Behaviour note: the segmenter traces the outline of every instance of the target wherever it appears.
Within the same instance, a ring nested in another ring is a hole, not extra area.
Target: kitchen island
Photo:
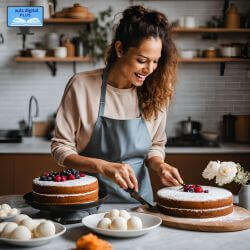
[[[150,249],[161,250],[165,249],[172,250],[192,250],[196,249],[209,250],[246,250],[250,249],[250,242],[249,237],[250,233],[250,229],[242,231],[234,232],[221,233],[199,232],[182,230],[161,226],[140,237],[124,239],[106,237],[99,235],[99,237],[110,242],[112,245],[114,250],[143,250]],[[64,250],[71,250],[75,248],[75,241],[81,236],[91,231],[81,224],[77,224],[67,225],[67,229],[66,233],[50,242],[51,243],[38,247],[30,248],[28,249],[43,250],[57,249]],[[104,212],[113,208],[122,209],[128,209],[136,206],[136,204],[103,204],[99,210],[99,212]],[[39,211],[32,208],[28,207],[23,209],[23,213],[33,216]],[[0,250],[17,249],[17,247],[4,244],[0,243]],[[21,250],[26,248],[18,247]]]

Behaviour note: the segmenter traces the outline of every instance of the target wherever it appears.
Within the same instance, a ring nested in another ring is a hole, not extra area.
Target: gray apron
[[[106,89],[106,72],[105,70],[102,78],[101,95],[98,116],[94,129],[89,142],[84,150],[80,154],[87,157],[92,157],[102,159],[110,162],[125,163],[129,164],[133,169],[139,185],[139,194],[144,197],[147,201],[152,202],[153,200],[152,189],[150,180],[148,170],[144,163],[144,160],[152,144],[149,133],[142,115],[137,118],[126,120],[120,120],[104,117]],[[108,194],[106,201],[108,203],[136,203],[137,201],[130,197],[130,195],[111,180],[99,174],[95,174],[99,180],[100,188],[105,190]]]

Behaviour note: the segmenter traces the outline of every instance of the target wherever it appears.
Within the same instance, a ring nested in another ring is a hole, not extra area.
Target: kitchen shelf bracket
[[[56,76],[57,68],[57,63],[55,62],[46,62],[47,65],[51,71],[52,75],[52,76]]]
[[[220,76],[224,76],[225,68],[226,63],[225,62],[221,62],[220,65]]]

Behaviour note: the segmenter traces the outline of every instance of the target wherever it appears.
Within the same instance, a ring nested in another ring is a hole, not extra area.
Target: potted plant
[[[84,25],[83,29],[79,31],[79,37],[83,45],[83,48],[85,52],[84,54],[89,56],[91,58],[92,62],[96,63],[97,62],[104,58],[105,52],[107,48],[108,44],[109,35],[112,29],[112,22],[110,19],[111,16],[113,11],[111,7],[109,7],[109,8],[105,10],[100,12],[94,22],[88,25]]]
[[[239,205],[245,208],[250,210],[250,172],[246,171],[239,163],[230,162],[210,161],[207,166],[204,170],[202,174],[203,178],[210,180],[211,180],[215,178],[215,182],[220,186],[229,183],[233,181],[236,183],[241,185],[241,188],[239,192]]]

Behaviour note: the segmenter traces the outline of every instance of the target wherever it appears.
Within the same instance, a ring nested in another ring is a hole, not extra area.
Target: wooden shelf
[[[95,17],[90,17],[86,18],[77,19],[69,18],[52,18],[44,19],[44,23],[47,24],[79,24],[90,23],[94,21],[95,19]]]
[[[90,60],[90,58],[88,57],[69,57],[63,58],[49,57],[39,58],[27,57],[23,57],[17,56],[15,59],[16,62],[89,62]]]
[[[184,28],[174,27],[172,30],[173,33],[250,33],[250,29],[244,28],[231,29],[227,28]]]
[[[184,63],[214,63],[218,62],[218,63],[235,62],[250,62],[250,58],[245,58],[247,59],[241,58],[195,58],[189,59],[179,58],[179,60],[177,61]]]
[[[39,58],[27,57],[23,57],[17,56],[15,59],[16,62],[90,62],[90,58],[88,57],[69,57],[63,58],[49,57]],[[247,59],[241,58],[195,58],[189,59],[179,58],[179,62],[186,63],[212,63],[219,62],[217,63],[224,62],[250,62],[250,58],[245,58]]]
[[[46,64],[51,71],[52,75],[55,76],[57,71],[57,64],[58,62],[69,63],[73,63],[73,72],[76,73],[76,62],[89,62],[91,61],[89,57],[68,57],[64,58],[48,57],[40,58],[26,57],[16,56],[15,59],[16,62],[21,62],[46,63]]]

